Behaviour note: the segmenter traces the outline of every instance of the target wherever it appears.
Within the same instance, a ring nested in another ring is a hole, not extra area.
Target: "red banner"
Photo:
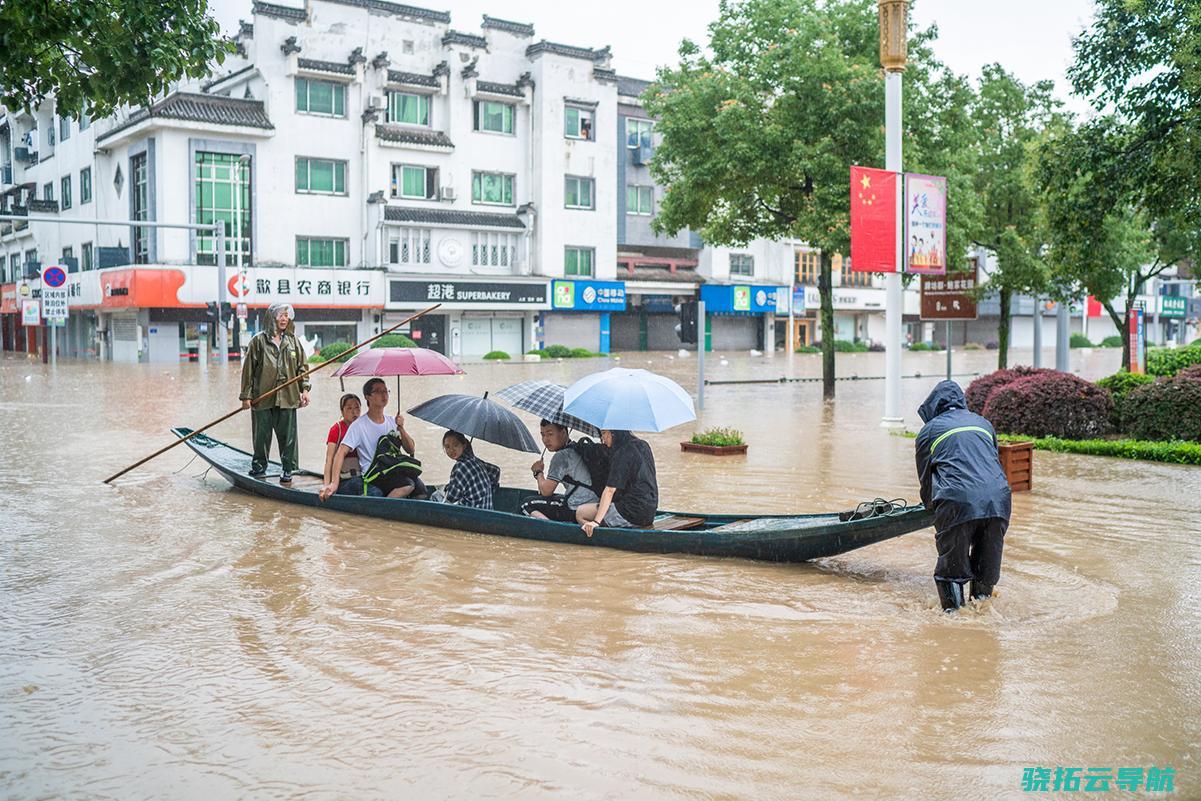
[[[852,166],[850,194],[851,268],[857,272],[897,272],[897,173],[884,170]]]
[[[1087,317],[1092,318],[1098,318],[1102,316],[1103,308],[1102,304],[1093,295],[1087,295],[1086,308]]]

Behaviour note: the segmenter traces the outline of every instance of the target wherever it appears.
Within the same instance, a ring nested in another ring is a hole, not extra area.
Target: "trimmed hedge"
[[[371,349],[389,347],[400,347],[413,348],[418,347],[417,343],[409,337],[405,335],[397,333],[392,333],[383,336],[371,344]]]
[[[1070,336],[1069,348],[1090,348],[1095,346],[1088,337],[1080,333],[1072,333]]]
[[[836,339],[833,344],[835,352],[868,352],[868,347],[865,343],[858,341],[849,341]]]
[[[1053,436],[1070,439],[1087,439],[1113,432],[1112,416],[1115,408],[1109,391],[1074,375],[1050,370],[1014,381],[996,389],[989,395],[982,413],[998,431],[1033,436]]]
[[[1195,371],[1190,370],[1187,375],[1178,375],[1172,378],[1162,378],[1152,383],[1131,390],[1125,398],[1122,409],[1122,423],[1126,432],[1140,439],[1165,440],[1177,439],[1201,442],[1201,379],[1194,378]]]
[[[741,431],[730,428],[710,428],[702,432],[694,433],[691,438],[690,443],[714,446],[732,446],[745,444]]]
[[[1124,401],[1126,396],[1132,389],[1155,381],[1154,377],[1143,374],[1131,373],[1124,371],[1120,371],[1114,374],[1098,380],[1097,385],[1109,391],[1114,401],[1115,410],[1111,419],[1114,425],[1118,430],[1122,430],[1122,420]]]
[[[1051,437],[1041,438],[1025,438],[1004,436],[999,439],[1010,441],[1032,441],[1035,449],[1057,452],[1104,456],[1181,464],[1201,465],[1201,445],[1187,442],[1169,441],[1147,441],[1130,439],[1110,440],[1091,439],[1087,440],[1074,440]]]
[[[603,355],[602,354],[594,353],[590,349],[581,347],[571,349],[571,358],[591,358]]]
[[[1184,368],[1197,364],[1201,364],[1201,345],[1193,344],[1185,347],[1169,348],[1152,348],[1148,350],[1146,370],[1148,374],[1156,376],[1173,376]]]
[[[1105,337],[1100,343],[1099,347],[1110,348],[1119,348],[1123,346],[1124,342],[1124,337],[1115,334]]]
[[[566,346],[557,344],[553,344],[545,347],[541,354],[546,358],[571,358],[571,349]]]
[[[511,358],[509,354],[506,352],[498,350],[487,352],[482,358],[484,360],[507,360]]]
[[[973,351],[977,351],[985,349],[980,343],[972,342],[967,342],[963,347],[964,350]]]
[[[319,361],[325,361],[345,353],[353,348],[353,344],[344,342],[335,342],[323,347],[318,353]],[[354,354],[348,354],[338,359],[339,362],[345,362]]]
[[[803,353],[812,354],[821,352],[821,347],[814,345],[802,345],[796,349],[795,353]]]
[[[915,342],[908,348],[912,351],[941,351],[945,349],[937,343]]]
[[[1020,366],[1014,368],[998,370],[975,379],[968,387],[965,392],[966,399],[969,410],[981,415],[988,399],[994,391],[1017,380],[1034,375],[1056,371],[1045,368],[1037,368]]]

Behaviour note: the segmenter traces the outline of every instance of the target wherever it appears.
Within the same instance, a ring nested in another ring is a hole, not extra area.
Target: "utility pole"
[[[881,63],[885,71],[886,170],[902,173],[902,76],[907,64],[907,32],[908,0],[878,0]],[[903,179],[896,182],[897,199],[895,205],[897,212],[895,244],[895,270],[886,274],[885,347],[885,393],[882,425],[892,427],[903,425],[904,419],[900,409],[901,379],[901,331],[903,319],[903,297],[902,280],[904,243],[903,232]]]

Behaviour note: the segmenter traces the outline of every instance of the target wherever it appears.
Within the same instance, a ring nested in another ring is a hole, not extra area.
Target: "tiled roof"
[[[430,22],[450,23],[450,13],[437,11],[381,0],[325,0],[329,2],[363,8],[374,11],[392,14],[403,17]]]
[[[261,15],[274,17],[295,22],[305,21],[307,18],[307,12],[305,8],[298,8],[287,6],[283,6],[271,3],[263,2],[256,0],[253,4],[253,13],[257,15]]]
[[[615,70],[607,68],[603,68],[598,66],[599,67],[594,67],[593,76],[597,81],[616,83],[618,79]]]
[[[509,228],[522,230],[526,227],[515,214],[490,213],[427,208],[417,208],[394,206],[388,205],[385,210],[385,220],[395,222],[427,223],[471,227]]]
[[[439,87],[440,83],[439,79],[433,75],[418,74],[394,70],[388,70],[387,75],[387,79],[388,83],[404,84],[418,86]]]
[[[482,49],[487,47],[487,42],[484,37],[460,32],[458,31],[450,30],[443,36],[441,41],[443,45],[456,44],[461,44]]]
[[[481,27],[502,30],[516,35],[532,37],[534,34],[534,26],[530,24],[521,23],[505,20],[484,15],[483,22]]]
[[[592,61],[603,60],[611,55],[608,47],[597,50],[590,48],[584,48],[560,44],[543,40],[527,47],[525,56],[530,57],[542,53],[549,53]]]
[[[524,90],[515,84],[510,84],[482,81],[477,80],[476,87],[478,92],[511,96],[520,98],[524,96]]]
[[[121,125],[97,137],[98,141],[104,140],[125,129],[152,117],[221,125],[248,127],[271,130],[273,126],[266,114],[262,101],[192,93],[176,92],[158,101],[149,108],[138,109]]]
[[[301,69],[353,76],[356,73],[354,67],[348,63],[342,63],[332,62],[310,59],[299,58],[297,62],[299,68]]]
[[[381,124],[375,126],[376,137],[382,140],[430,147],[453,148],[453,143],[445,132],[391,125]]]
[[[254,70],[255,64],[249,64],[244,67],[235,71],[213,79],[203,84],[202,85],[202,91],[208,92],[211,87]]]
[[[636,261],[641,258],[687,260],[695,260],[699,257],[700,249],[681,247],[650,245],[618,244],[617,261]]]
[[[626,76],[617,76],[618,94],[635,97],[639,96],[654,82]]]
[[[649,267],[642,267],[636,266],[632,272],[619,268],[617,274],[618,280],[639,281],[670,282],[692,284],[700,284],[705,283],[704,278],[698,274],[694,270],[678,269],[674,272],[667,268]]]

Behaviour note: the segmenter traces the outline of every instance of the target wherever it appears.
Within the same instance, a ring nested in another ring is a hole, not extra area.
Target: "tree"
[[[997,258],[997,267],[981,290],[999,293],[1000,311],[998,326],[998,368],[1008,367],[1008,347],[1012,298],[1015,293],[1041,293],[1047,289],[1047,268],[1042,258],[1045,248],[1045,229],[1040,220],[1041,207],[1038,189],[1033,179],[1033,167],[1037,144],[1050,127],[1064,124],[1058,101],[1052,97],[1053,83],[1045,80],[1026,86],[996,63],[984,67],[971,114],[975,127],[979,162],[973,185],[983,205],[983,220],[976,243],[994,252]]]
[[[171,84],[186,77],[201,77],[209,73],[213,61],[220,63],[234,46],[220,35],[219,24],[207,15],[207,0],[30,0],[26,2],[0,2],[0,100],[9,108],[35,108],[51,95],[56,96],[59,115],[77,117],[85,110],[92,117],[110,116],[119,106],[143,104],[168,90]]]
[[[1038,178],[1046,197],[1047,219],[1052,241],[1050,254],[1056,282],[1083,288],[1100,300],[1119,331],[1127,331],[1134,301],[1148,280],[1172,265],[1201,254],[1201,86],[1201,5],[1194,0],[1098,0],[1095,23],[1075,40],[1076,60],[1068,74],[1077,93],[1087,97],[1100,114],[1077,129],[1052,137],[1040,151]],[[1112,301],[1120,297],[1125,301],[1125,312],[1119,316]],[[1128,343],[1123,344],[1123,368],[1131,366]]]
[[[658,117],[661,142],[652,161],[653,173],[666,190],[654,227],[669,234],[689,226],[713,244],[741,244],[755,238],[798,238],[821,250],[820,277],[824,396],[834,397],[832,255],[849,248],[849,172],[851,165],[883,165],[883,73],[879,65],[877,8],[874,0],[723,0],[719,19],[710,26],[709,56],[691,41],[681,44],[679,66],[659,69],[656,83],[643,95],[647,111]],[[928,45],[934,34],[927,32],[910,37],[911,64],[906,81],[906,168],[932,172],[958,164],[954,143],[965,122],[954,107],[968,87],[935,61]],[[965,211],[952,219],[948,250],[953,258],[960,257],[967,240],[963,221],[972,219],[972,201],[963,194],[967,183],[951,175],[949,205]]]

